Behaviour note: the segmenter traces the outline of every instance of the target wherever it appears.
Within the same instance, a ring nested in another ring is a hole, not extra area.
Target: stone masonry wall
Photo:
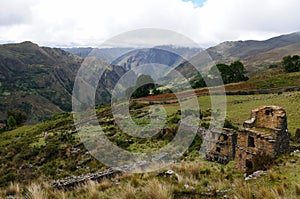
[[[286,129],[287,127],[287,122],[286,113],[284,109],[280,107],[276,106],[263,106],[256,109],[252,110],[251,115],[251,119],[247,121],[245,121],[244,126],[244,127],[249,128],[257,127],[258,128],[280,129]]]
[[[206,152],[205,153],[205,157],[207,160],[219,162],[219,163],[226,164],[230,161],[234,159],[235,155],[236,134],[235,130],[223,128],[221,132],[210,132],[204,136],[204,140],[203,140]]]
[[[224,129],[220,132],[214,132],[210,131],[203,134],[203,140],[205,156],[207,160],[214,161],[224,164],[228,163],[231,160],[235,160],[236,168],[242,171],[252,171],[262,169],[264,169],[265,164],[269,164],[271,160],[277,158],[279,155],[289,153],[289,144],[290,138],[287,129],[287,119],[285,110],[283,108],[276,106],[262,106],[252,111],[250,120],[245,121],[244,128],[237,132],[230,129]]]
[[[239,131],[237,140],[235,160],[236,168],[243,171],[263,169],[264,161],[269,161],[269,159],[274,159],[280,155],[284,154],[289,152],[289,134],[287,130],[287,119],[285,110],[283,108],[276,106],[263,106],[256,109],[251,112],[251,120],[245,121],[244,126],[245,128]]]

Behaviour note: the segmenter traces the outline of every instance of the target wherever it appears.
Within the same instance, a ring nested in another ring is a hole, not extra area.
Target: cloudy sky
[[[41,45],[62,47],[65,46],[97,46],[102,42],[114,36],[124,32],[142,28],[158,28],[172,30],[184,35],[199,43],[201,47],[206,47],[214,45],[226,40],[245,40],[252,39],[261,40],[282,34],[300,31],[300,0],[0,0],[0,43],[4,43],[19,42],[29,40]]]

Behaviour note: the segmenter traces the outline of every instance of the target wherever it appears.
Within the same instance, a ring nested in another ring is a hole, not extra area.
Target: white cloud
[[[28,1],[14,0],[0,2],[0,42],[5,42],[10,41],[17,42],[26,40],[30,40],[41,45],[59,46],[68,45],[96,45],[118,34],[135,29],[144,28],[162,28],[176,31],[189,37],[204,46],[215,44],[226,40],[249,39],[264,39],[276,35],[300,30],[300,13],[298,10],[300,6],[300,0],[287,0],[283,1],[267,0],[207,0],[202,7],[195,7],[192,2],[184,2],[180,0],[74,0],[32,0]]]

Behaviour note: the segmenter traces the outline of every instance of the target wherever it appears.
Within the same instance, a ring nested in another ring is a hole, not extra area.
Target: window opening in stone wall
[[[252,136],[248,136],[248,147],[255,147],[255,141],[253,137]]]
[[[253,165],[252,161],[248,160],[246,160],[246,166],[248,169],[252,169],[253,167]]]
[[[272,115],[273,117],[273,111],[271,110],[266,110],[265,113],[265,115]]]
[[[228,136],[227,135],[223,135],[223,137],[224,141],[228,140]]]

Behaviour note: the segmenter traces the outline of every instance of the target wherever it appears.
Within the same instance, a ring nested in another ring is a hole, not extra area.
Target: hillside
[[[93,173],[105,170],[107,168],[92,156],[84,147],[73,124],[72,114],[64,113],[56,115],[49,120],[33,126],[24,126],[12,131],[2,132],[0,139],[0,172],[1,176],[0,181],[0,197],[27,197],[32,194],[37,198],[141,198],[152,196],[149,198],[205,198],[210,197],[221,198],[225,195],[230,198],[250,198],[254,196],[258,198],[279,198],[283,196],[290,198],[300,197],[299,172],[300,156],[298,152],[293,153],[279,157],[272,165],[267,165],[267,170],[259,177],[246,181],[242,172],[235,169],[234,162],[230,162],[226,165],[207,161],[200,157],[200,147],[202,143],[201,137],[197,136],[191,146],[178,161],[161,170],[145,174],[132,174],[126,173],[97,182],[88,181],[74,189],[57,189],[52,187],[53,180],[61,179],[67,177]],[[109,107],[103,107],[96,110],[99,121],[108,139],[116,145],[131,152],[141,153],[156,150],[164,146],[173,138],[181,116],[178,110],[179,106],[175,104],[164,104],[168,114],[166,127],[151,139],[143,139],[129,136],[121,131],[114,123]],[[252,108],[265,103],[275,103],[281,105],[286,105],[293,102],[289,107],[285,107],[288,112],[289,124],[294,130],[297,125],[300,95],[299,91],[280,95],[230,96],[227,103],[228,107],[228,117],[235,122],[240,122],[247,118]],[[131,114],[135,122],[140,125],[148,124],[149,105],[143,106],[138,104],[131,108]],[[205,115],[201,121],[205,123],[210,121],[209,113],[210,106],[209,96],[197,98]],[[292,142],[292,149],[296,151],[297,144]]]
[[[0,45],[0,120],[6,119],[6,112],[9,110],[19,110],[24,112],[29,116],[28,123],[50,117],[52,114],[63,111],[71,111],[71,99],[73,87],[73,83],[78,70],[82,63],[83,59],[74,55],[57,48],[40,47],[30,42],[25,42],[18,44],[10,44]],[[114,84],[125,72],[121,67],[113,66],[104,73],[106,73],[101,80],[99,86],[100,89],[96,97],[106,96],[102,101],[108,102],[110,94],[110,90]]]
[[[229,63],[236,60],[240,60],[245,63],[248,70],[253,71],[251,70],[261,69],[273,63],[277,63],[281,61],[282,57],[291,54],[298,54],[299,50],[298,46],[300,45],[300,33],[296,32],[291,34],[283,35],[276,37],[263,41],[256,41],[252,40],[244,41],[230,41],[222,43],[214,47],[208,48],[207,51],[215,62],[220,63],[222,62]]]

